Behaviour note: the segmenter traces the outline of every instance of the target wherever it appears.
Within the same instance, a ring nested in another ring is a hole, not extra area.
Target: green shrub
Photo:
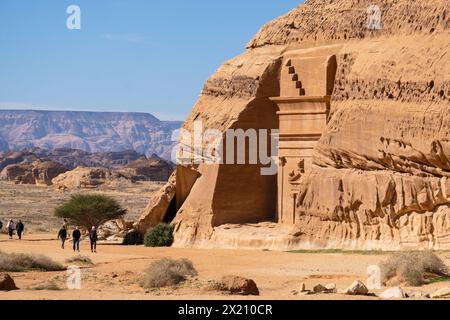
[[[419,286],[424,284],[427,282],[425,278],[426,274],[431,274],[437,276],[448,276],[448,268],[440,258],[436,254],[431,251],[425,251],[423,252],[400,252],[392,254],[387,260],[381,264],[381,268],[383,280],[385,282],[395,279],[399,283],[405,283],[411,286]]]
[[[191,261],[187,259],[176,260],[170,259],[162,259],[152,263],[146,270],[143,278],[141,282],[141,286],[145,288],[159,288],[163,287],[176,285],[184,281],[191,276],[197,276],[197,272],[194,267]]]
[[[174,226],[170,224],[162,223],[157,226],[151,230],[146,233],[144,241],[145,246],[150,247],[169,247],[173,244],[174,238],[173,236]]]
[[[36,270],[41,271],[60,271],[65,269],[65,267],[59,263],[55,262],[47,256],[34,254],[29,254],[5,253],[0,251],[0,271],[9,272],[20,272]]]
[[[55,209],[55,215],[56,217],[68,219],[71,225],[82,226],[85,230],[89,230],[93,226],[97,227],[111,220],[119,219],[125,215],[127,211],[120,206],[116,200],[110,197],[102,195],[82,195],[80,194],[72,196],[70,200]]]
[[[133,231],[128,232],[123,239],[122,244],[125,245],[129,246],[134,245],[142,245],[143,243],[143,237],[141,233],[136,230],[131,230]]]

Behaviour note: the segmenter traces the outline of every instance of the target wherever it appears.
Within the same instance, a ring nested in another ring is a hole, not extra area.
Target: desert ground
[[[278,252],[255,250],[208,250],[165,248],[148,248],[141,246],[99,245],[97,254],[90,254],[87,242],[82,242],[81,254],[90,257],[95,265],[89,266],[80,265],[82,273],[81,290],[68,290],[66,286],[66,272],[40,272],[10,273],[20,290],[8,292],[0,292],[0,299],[114,299],[174,299],[178,300],[189,299],[240,299],[240,296],[227,296],[210,288],[209,284],[228,274],[243,276],[255,280],[260,290],[260,296],[248,299],[280,299],[284,300],[321,299],[378,299],[371,297],[353,297],[336,294],[326,294],[302,296],[293,294],[294,289],[298,291],[303,281],[309,289],[318,284],[335,283],[339,289],[344,289],[356,280],[367,280],[366,271],[368,266],[377,264],[386,259],[387,255],[379,252],[345,252]],[[181,285],[164,289],[152,290],[141,288],[139,282],[147,266],[152,262],[162,258],[187,258],[192,261],[199,275]],[[8,253],[40,253],[66,265],[71,265],[64,261],[75,255],[69,248],[61,250],[58,242],[51,234],[32,234],[21,241],[8,239],[3,233],[0,237],[0,249]],[[444,286],[448,286],[449,282],[439,282],[418,288],[405,288],[406,292],[417,291],[424,293],[431,293]],[[62,290],[34,290],[29,288],[53,279]],[[439,253],[446,263],[450,265],[450,252]]]
[[[84,194],[89,193],[101,193],[115,198],[128,212],[124,219],[131,220],[136,220],[140,215],[147,204],[152,193],[160,188],[164,184],[157,182],[119,183],[99,187],[98,189],[90,189],[70,190],[62,192],[51,186],[17,185],[11,182],[0,181],[0,219],[6,227],[6,220],[12,219],[16,220],[20,219],[24,222],[27,232],[37,233],[56,232],[61,225],[61,221],[53,216],[54,209],[75,194],[80,193]]]
[[[346,289],[354,280],[367,280],[366,270],[368,266],[378,264],[387,258],[387,253],[379,252],[333,252],[327,251],[281,252],[257,250],[238,250],[158,248],[147,248],[143,246],[125,246],[114,244],[100,243],[97,254],[90,253],[88,241],[83,241],[81,247],[81,255],[90,257],[94,265],[79,265],[82,272],[82,284],[80,290],[68,290],[66,283],[66,271],[54,272],[28,272],[10,273],[20,290],[8,292],[0,292],[0,299],[162,299],[240,299],[240,296],[228,296],[211,288],[211,284],[226,275],[236,275],[253,279],[259,287],[260,296],[248,299],[377,299],[370,297],[352,297],[336,294],[324,295],[296,295],[293,291],[300,291],[300,284],[304,282],[309,290],[318,284],[336,283],[338,289]],[[161,186],[157,183],[145,183],[117,186],[109,186],[94,190],[60,192],[51,187],[24,186],[0,181],[0,217],[4,223],[7,218],[23,219],[27,228],[23,241],[9,240],[6,234],[0,233],[0,250],[7,253],[24,253],[43,254],[66,266],[73,265],[77,263],[67,263],[66,259],[78,255],[72,252],[69,240],[65,250],[61,250],[55,232],[61,222],[53,216],[53,209],[73,194],[79,192],[89,193],[98,192],[115,197],[129,212],[126,218],[131,220],[137,218],[146,204],[152,192]],[[175,287],[151,290],[142,288],[139,284],[145,270],[152,262],[162,258],[189,258],[198,272],[198,277]],[[419,288],[407,288],[407,291],[419,291],[423,293],[431,293],[441,287],[450,285],[450,282],[439,282]],[[31,288],[51,280],[63,290],[36,290]],[[450,266],[450,252],[439,252],[440,257]]]

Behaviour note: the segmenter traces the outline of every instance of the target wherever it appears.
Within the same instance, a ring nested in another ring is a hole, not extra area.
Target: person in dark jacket
[[[19,241],[20,240],[22,239],[22,235],[24,230],[24,225],[20,219],[16,225],[16,230]]]
[[[65,225],[63,225],[61,229],[60,229],[58,234],[58,238],[61,242],[61,249],[65,249],[65,242],[67,238],[67,230]]]
[[[89,237],[91,246],[91,251],[92,253],[96,253],[96,247],[98,235],[97,236],[97,231],[95,227],[96,226],[93,226],[89,233]]]
[[[72,234],[73,248],[74,253],[75,251],[80,252],[80,245],[81,233],[79,229],[79,227],[76,227]]]

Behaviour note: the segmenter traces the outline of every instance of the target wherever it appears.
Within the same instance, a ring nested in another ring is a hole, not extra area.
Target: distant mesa
[[[116,152],[127,150],[134,150],[140,154],[148,156],[155,154],[166,159],[170,159],[172,148],[176,142],[171,141],[173,131],[181,127],[181,121],[161,121],[152,115],[145,113],[92,112],[56,111],[12,110],[0,110],[0,151],[14,151],[37,147],[48,150],[61,149],[76,149],[92,153]]]

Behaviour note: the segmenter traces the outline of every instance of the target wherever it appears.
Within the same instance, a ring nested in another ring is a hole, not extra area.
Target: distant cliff
[[[133,150],[148,156],[155,154],[169,160],[173,144],[171,140],[172,131],[181,127],[181,122],[171,122],[161,121],[150,114],[142,113],[73,112],[69,111],[43,111],[21,110],[0,110],[0,151],[13,151],[37,147],[49,150],[60,148],[78,149],[90,152],[109,152],[129,150]]]

